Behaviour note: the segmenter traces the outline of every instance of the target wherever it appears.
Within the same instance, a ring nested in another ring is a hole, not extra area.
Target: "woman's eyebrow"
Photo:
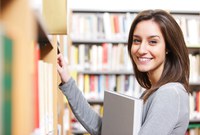
[[[141,38],[140,37],[139,35],[133,35],[133,37]]]
[[[158,37],[160,40],[160,36],[156,35],[151,35],[153,36],[149,36],[149,38],[153,38]]]
[[[157,37],[160,38],[160,36],[158,35],[152,35],[147,38],[153,38]],[[140,38],[140,36],[138,35],[133,35],[133,37]]]

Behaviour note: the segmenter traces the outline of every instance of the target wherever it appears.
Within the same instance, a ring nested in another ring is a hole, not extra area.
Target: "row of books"
[[[79,73],[75,75],[73,75],[73,77],[76,81],[79,88],[84,94],[87,99],[99,100],[103,100],[104,96],[104,91],[106,90],[115,91],[128,95],[138,97],[140,96],[143,90],[140,86],[137,81],[133,75],[101,75],[103,74],[98,75],[94,75],[84,74]]]
[[[28,83],[32,86],[29,92],[33,94],[31,100],[30,105],[33,111],[33,119],[30,119],[30,122],[34,125],[31,125],[34,130],[32,133],[34,135],[38,135],[51,133],[54,129],[53,128],[53,79],[53,74],[52,64],[50,64],[40,60],[40,51],[38,45],[34,51],[34,60],[31,66],[32,71],[30,74],[30,80],[24,83]],[[13,103],[14,95],[13,96],[14,88],[13,86],[16,81],[13,77],[14,65],[14,60],[13,54],[15,53],[13,49],[13,43],[12,39],[7,36],[0,28],[0,135],[9,135],[13,134],[13,129],[12,125],[13,121],[17,114],[14,114],[18,111],[17,108],[17,103]],[[35,46],[32,43],[30,46],[31,47]],[[25,101],[26,103],[26,99],[22,99]]]
[[[74,13],[72,17],[72,30],[71,34],[72,38],[79,39],[116,39],[120,38],[127,39],[127,34],[129,31],[130,26],[134,17],[135,17],[135,14],[125,13],[127,14],[111,14],[107,12],[105,13]]]
[[[118,44],[105,43],[98,45],[80,44],[76,45],[72,45],[70,49],[70,65],[72,69],[75,69],[79,71],[124,71],[122,70],[133,72],[132,68],[132,64],[127,50],[127,45],[123,44]],[[200,82],[200,55],[198,54],[189,54],[190,64],[190,82]]]
[[[193,46],[200,46],[199,43],[200,45],[200,16],[196,16],[192,15],[190,16],[178,15],[174,15],[175,18],[177,22],[181,28],[182,29],[185,40],[189,47],[190,45]]]
[[[53,123],[54,120],[53,115],[53,65],[42,60],[40,60],[40,49],[38,45],[35,45],[35,53],[34,58],[35,56],[34,62],[35,67],[34,70],[34,102],[34,116],[35,118],[33,135],[48,134],[53,134],[54,130]]]
[[[127,41],[128,37],[129,30],[132,22],[136,15],[136,13],[107,13],[109,12],[101,13],[95,12],[93,13],[73,13],[72,20],[71,33],[70,35],[73,40],[88,39],[97,40],[102,39],[106,39],[119,40],[119,39]],[[199,32],[200,26],[200,17],[196,15],[197,16],[192,15],[194,16],[182,15],[175,14],[173,15],[177,22],[180,26],[183,32],[186,42],[190,45],[199,45],[200,43],[200,30]]]
[[[74,67],[73,68],[73,69],[82,70],[91,70],[95,71],[108,70],[123,70],[132,71],[132,63],[131,63],[127,48],[127,45],[123,44],[119,44],[103,43],[104,44],[96,45],[80,44],[76,45],[72,45],[70,49],[70,66]]]

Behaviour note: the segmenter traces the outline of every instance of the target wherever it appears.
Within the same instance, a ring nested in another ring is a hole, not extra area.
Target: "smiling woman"
[[[145,99],[161,86],[169,82],[178,82],[182,83],[188,93],[189,91],[189,84],[188,80],[189,76],[189,60],[187,48],[184,39],[182,32],[179,26],[174,19],[170,14],[162,10],[148,10],[142,12],[137,16],[132,24],[129,35],[128,48],[129,54],[132,59],[134,70],[137,78],[141,86],[145,88],[149,89],[145,94],[143,98]],[[140,71],[141,64],[137,62],[142,58],[149,58],[150,62],[144,66],[146,68],[155,65],[148,71]],[[153,70],[158,68],[160,68],[159,70]]]
[[[148,21],[143,21],[138,24],[135,29],[133,37],[133,41],[131,49],[131,53],[134,61],[136,64],[138,70],[142,72],[148,72],[148,76],[151,81],[151,83],[156,83],[159,79],[162,73],[164,66],[166,50],[165,47],[166,46],[165,43],[164,38],[158,24],[152,20],[146,20]]]
[[[147,89],[143,94],[141,98],[143,98],[145,102],[143,110],[143,120],[142,127],[139,133],[140,135],[155,134],[153,135],[166,134],[175,134],[177,135],[184,134],[186,130],[189,123],[189,102],[188,98],[189,94],[189,61],[187,48],[184,39],[182,32],[179,26],[174,19],[170,14],[162,10],[147,10],[138,14],[138,15],[133,22],[130,30],[128,44],[128,48],[129,54],[131,58],[134,69],[135,74],[138,81],[141,86]]]

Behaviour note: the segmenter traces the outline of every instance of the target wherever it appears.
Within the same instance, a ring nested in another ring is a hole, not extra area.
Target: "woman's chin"
[[[137,69],[141,72],[148,72],[149,70],[143,68],[139,68]]]

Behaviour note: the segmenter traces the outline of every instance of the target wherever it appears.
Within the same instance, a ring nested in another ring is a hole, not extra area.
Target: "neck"
[[[151,83],[151,85],[155,85],[159,80],[161,76],[161,73],[160,75],[158,74],[149,72],[148,75],[149,79]]]

